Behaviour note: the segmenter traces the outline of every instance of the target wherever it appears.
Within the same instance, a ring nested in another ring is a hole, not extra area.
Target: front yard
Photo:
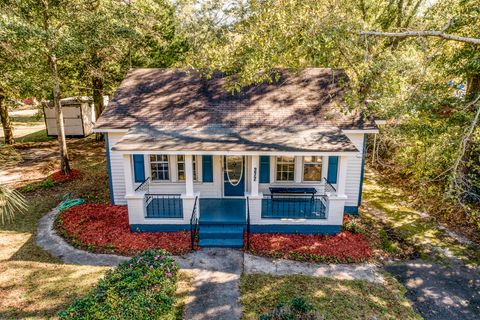
[[[12,223],[0,227],[0,318],[27,318],[44,319],[53,317],[78,297],[84,296],[110,268],[86,266],[66,265],[35,245],[35,234],[38,220],[60,202],[65,194],[69,192],[72,198],[83,198],[87,203],[86,208],[95,208],[96,204],[103,208],[109,208],[108,179],[103,142],[96,142],[93,138],[69,140],[73,167],[84,173],[73,181],[60,182],[48,177],[58,165],[45,150],[56,151],[56,141],[43,142],[37,146],[30,144],[20,144],[16,152],[22,155],[34,154],[40,148],[47,157],[39,157],[25,161],[19,160],[16,169],[27,173],[24,183],[20,180],[14,184],[27,197],[29,204],[28,213],[20,216]],[[411,241],[445,241],[450,239],[430,223],[426,224],[406,207],[400,207],[371,177],[367,177],[365,191],[365,203],[356,233],[346,232],[325,242],[307,237],[288,237],[284,239],[277,235],[252,237],[251,248],[254,253],[270,256],[327,262],[358,262],[368,260],[381,261],[390,257],[408,257],[417,252],[422,252],[420,248],[412,250]],[[242,301],[245,319],[254,319],[263,314],[271,313],[278,304],[288,304],[296,297],[304,298],[324,319],[362,319],[374,317],[381,319],[401,318],[418,319],[404,297],[402,287],[391,279],[385,286],[361,281],[351,281],[301,276],[275,276],[244,274],[241,281]],[[130,254],[142,250],[151,240],[145,242],[146,235],[129,233],[126,224],[126,213],[116,221],[124,223],[122,233],[127,232],[127,241],[120,241],[117,246],[130,242],[137,246],[132,250],[131,244],[116,252]],[[178,254],[187,252],[188,236],[181,240],[158,237],[160,249],[169,243],[170,251]],[[93,241],[84,247],[94,251],[111,252],[115,237],[109,237],[103,242]],[[389,218],[388,223],[379,223],[375,210],[382,210]],[[464,252],[465,247],[449,241],[447,247],[454,252]],[[92,226],[102,229],[107,226],[96,220]],[[189,291],[188,281],[180,285],[184,293]],[[106,217],[120,212],[116,208],[113,212],[101,211]],[[315,253],[327,253],[331,258],[318,258]],[[77,241],[81,235],[72,233],[71,241]],[[92,230],[84,230],[87,238],[92,235]],[[110,228],[116,229],[119,225],[111,224]],[[328,247],[335,247],[335,252],[330,252]],[[106,234],[113,230],[106,229]]]
[[[241,302],[244,309],[244,319],[269,319],[273,311],[281,306],[290,304],[292,300],[300,298],[312,306],[315,317],[311,318],[296,318],[300,319],[360,319],[422,319],[412,309],[408,301],[404,298],[401,286],[390,278],[388,283],[384,285],[376,284],[358,280],[340,280],[325,278],[316,278],[305,276],[275,276],[256,274],[244,274],[241,279]]]
[[[89,174],[80,180],[64,183],[54,183],[44,178],[37,180],[28,179],[32,170],[22,170],[22,166],[30,167],[30,164],[37,167],[34,177],[46,177],[57,164],[49,159],[37,158],[35,162],[23,161],[15,169],[23,174],[27,172],[27,183],[15,183],[28,200],[29,208],[25,214],[17,216],[14,222],[0,226],[0,294],[2,298],[0,302],[0,319],[7,319],[18,318],[44,319],[52,317],[75,298],[86,293],[109,268],[101,267],[66,265],[56,258],[37,247],[35,243],[35,236],[38,220],[59,203],[67,191],[91,201],[104,202],[108,200],[108,192],[105,159],[101,143],[97,143],[91,138],[83,140],[71,140],[69,144],[73,146],[73,166]],[[42,143],[40,148],[49,148],[54,152],[56,148],[56,141]],[[22,145],[18,147],[33,148],[24,154],[35,153],[36,149],[33,145]]]

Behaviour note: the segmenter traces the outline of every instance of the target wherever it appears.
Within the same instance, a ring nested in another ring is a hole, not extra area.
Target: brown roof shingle
[[[338,149],[351,150],[353,146],[345,141],[346,137],[341,133],[341,129],[377,129],[373,121],[365,121],[358,113],[349,112],[342,99],[348,84],[348,77],[340,70],[317,68],[310,68],[297,73],[292,73],[282,69],[278,69],[279,77],[272,83],[265,83],[244,88],[240,93],[233,94],[225,90],[225,78],[219,73],[208,80],[195,72],[173,69],[135,69],[130,71],[115,93],[111,101],[95,125],[96,130],[115,129],[132,129],[130,133],[135,134],[135,128],[152,133],[157,129],[166,134],[182,131],[190,131],[189,140],[182,143],[190,143],[196,132],[208,132],[208,128],[216,128],[215,140],[219,138],[218,134],[228,129],[229,135],[236,134],[241,142],[252,141],[252,146],[259,142],[275,137],[280,144],[285,139],[285,147],[299,141],[304,134],[323,135],[322,139],[308,138],[312,143],[309,148],[319,147],[314,141],[327,141]],[[243,139],[242,135],[251,137],[255,131],[255,139]]]

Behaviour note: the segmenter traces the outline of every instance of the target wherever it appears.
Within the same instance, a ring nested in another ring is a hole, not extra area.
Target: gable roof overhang
[[[286,130],[266,130],[262,128],[252,128],[245,130],[220,126],[209,126],[207,127],[186,127],[164,128],[160,129],[148,127],[137,127],[131,130],[113,146],[112,150],[122,153],[153,153],[176,154],[205,154],[220,155],[227,154],[250,155],[280,155],[285,154],[308,155],[333,155],[358,154],[359,151],[346,135],[338,129],[329,127],[312,129],[299,127],[293,131],[290,127]]]

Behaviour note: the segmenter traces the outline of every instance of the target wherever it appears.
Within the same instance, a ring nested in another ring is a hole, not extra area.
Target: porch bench
[[[276,194],[287,194],[306,195],[312,195],[312,200],[317,192],[316,188],[310,187],[270,187],[269,189],[271,194],[271,198],[273,201],[275,193]]]

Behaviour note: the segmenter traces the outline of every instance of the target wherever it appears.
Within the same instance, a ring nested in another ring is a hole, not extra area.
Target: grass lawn
[[[243,319],[258,319],[261,315],[272,312],[274,308],[280,304],[288,304],[292,299],[301,297],[314,306],[316,312],[325,319],[400,319],[405,320],[422,318],[413,311],[408,301],[404,298],[402,289],[394,280],[390,280],[385,286],[358,280],[338,280],[326,278],[315,278],[307,276],[275,276],[259,274],[244,274],[241,279],[241,302],[244,310]]]
[[[0,319],[49,319],[53,317],[76,297],[83,295],[94,286],[108,268],[102,267],[66,265],[35,245],[35,236],[38,220],[60,202],[65,193],[72,192],[71,197],[80,197],[91,203],[109,203],[108,180],[104,146],[104,142],[96,142],[92,136],[84,139],[69,139],[68,143],[72,160],[72,167],[86,173],[80,180],[63,183],[52,183],[45,180],[41,181],[29,182],[25,185],[19,186],[28,201],[29,209],[25,214],[17,216],[14,222],[0,226]],[[179,284],[179,291],[178,314],[182,314],[185,297],[189,287],[189,276],[181,274],[181,280]],[[30,168],[37,163],[42,163],[41,170],[51,167],[51,171],[58,169],[58,160],[46,159],[35,159],[35,163],[20,163],[24,166]],[[40,142],[41,147],[56,150],[56,141]],[[0,166],[6,165],[4,161],[10,161],[9,157],[0,158]],[[8,147],[8,152],[14,152],[13,148]],[[27,146],[20,144],[20,148]]]
[[[462,244],[450,236],[446,231],[441,228],[435,218],[414,208],[412,204],[415,200],[413,196],[408,194],[390,182],[382,180],[378,173],[370,169],[366,173],[364,182],[363,199],[361,214],[363,220],[380,221],[384,224],[383,230],[377,230],[377,234],[382,237],[384,250],[394,253],[402,250],[402,246],[408,250],[416,249],[423,258],[434,258],[443,261],[447,256],[452,255],[470,264],[480,265],[480,251],[473,246]]]
[[[90,138],[75,141],[72,163],[73,167],[90,172],[91,176],[84,179],[67,183],[54,185],[47,183],[31,183],[24,187],[28,192],[23,192],[27,199],[29,207],[26,213],[18,216],[13,223],[9,223],[0,227],[0,297],[0,319],[22,318],[31,319],[46,319],[53,316],[73,299],[85,293],[92,287],[108,268],[101,267],[66,265],[35,245],[35,234],[38,220],[61,201],[63,194],[70,192],[75,196],[80,196],[93,201],[108,202],[108,180],[106,173],[105,158],[101,143],[97,143]],[[52,141],[52,147],[55,147],[55,141]],[[52,168],[56,167],[56,163],[52,163]]]

